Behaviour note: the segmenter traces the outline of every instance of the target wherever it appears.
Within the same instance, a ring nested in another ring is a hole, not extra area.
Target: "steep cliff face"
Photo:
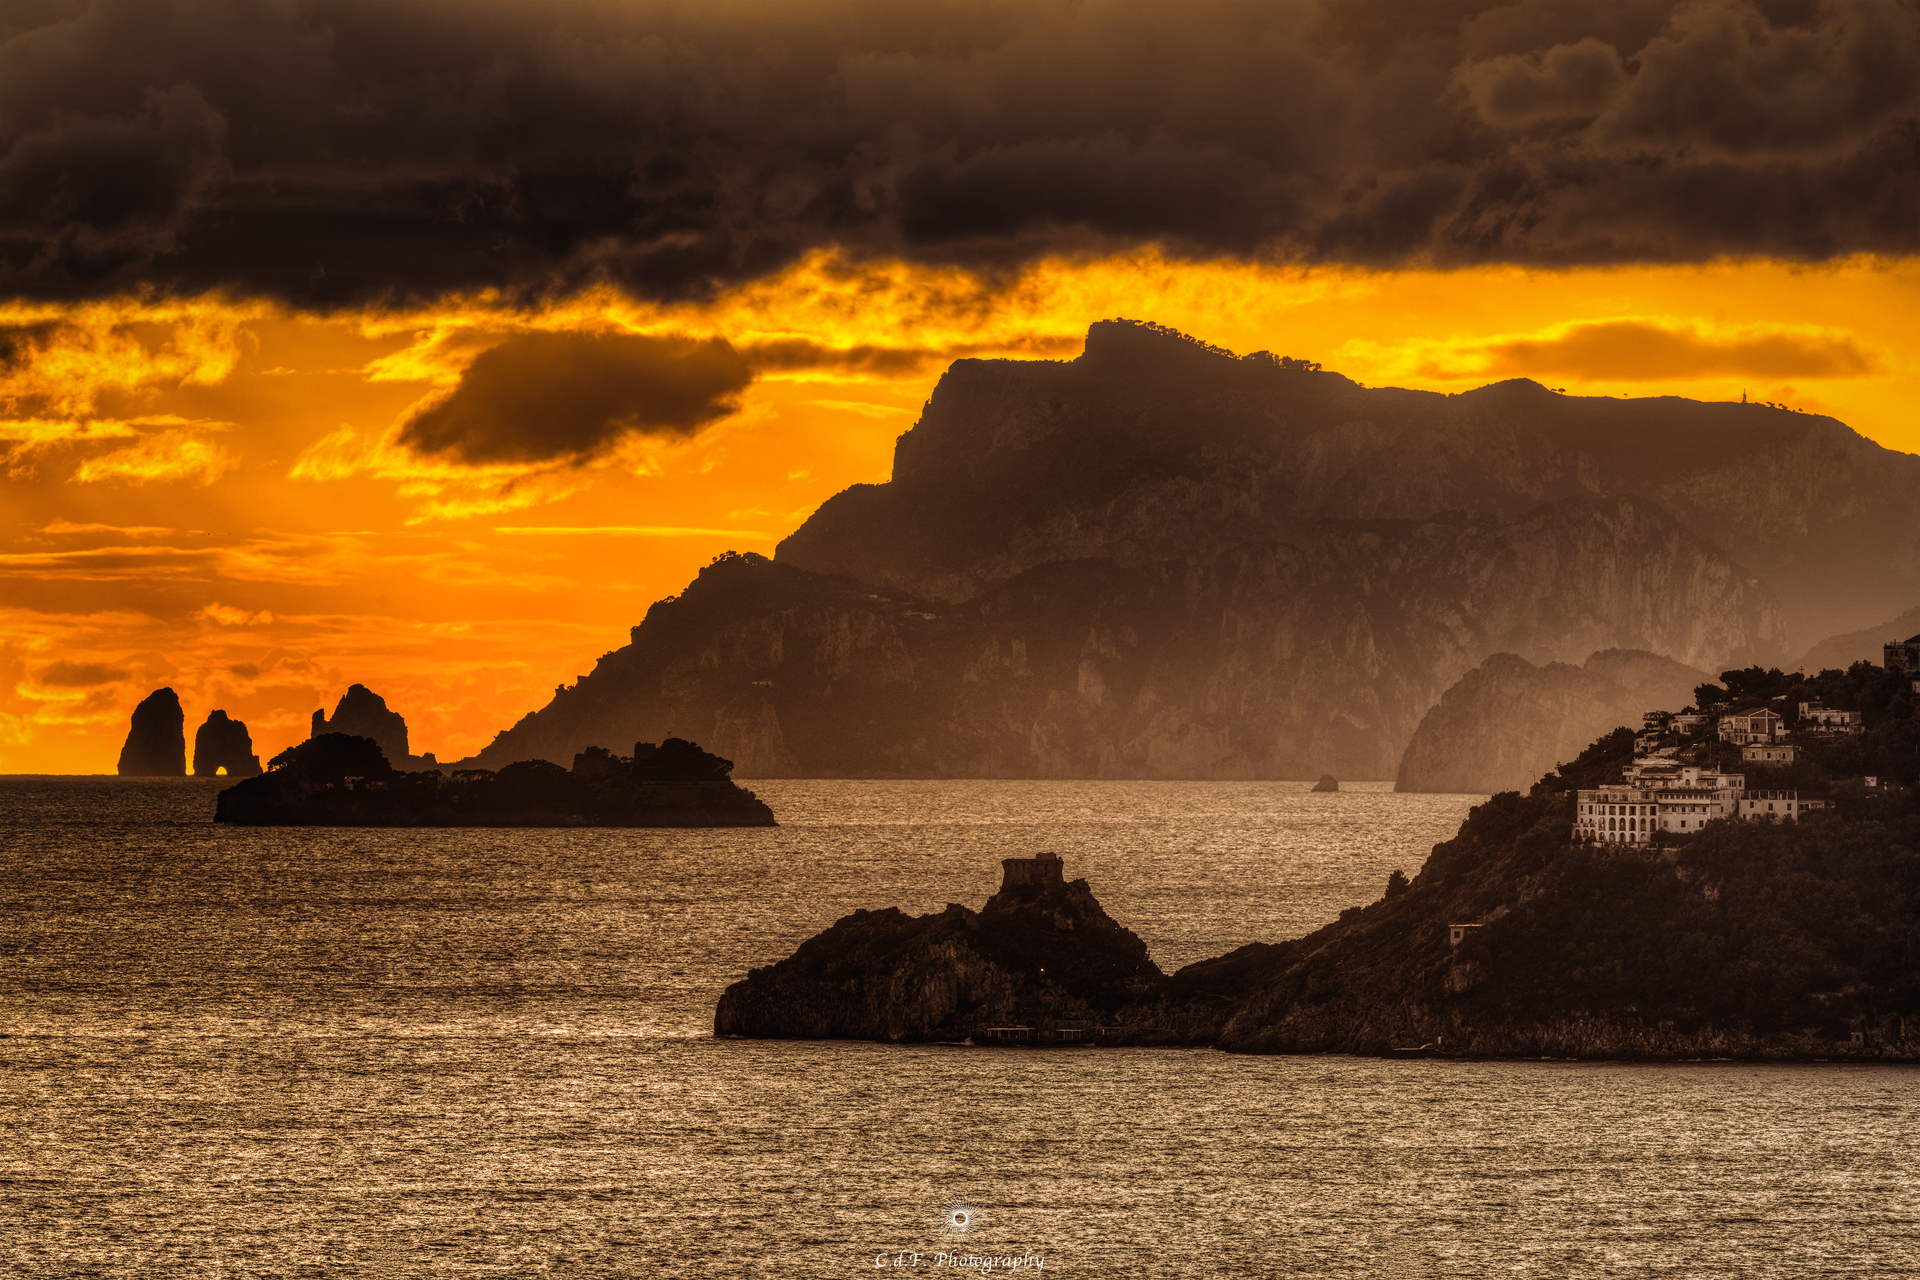
[[[129,732],[118,760],[117,773],[121,776],[184,776],[186,772],[184,713],[175,691],[169,687],[156,690],[141,701],[132,713]]]
[[[1692,701],[1694,688],[1717,677],[1650,652],[1614,649],[1593,654],[1582,667],[1558,662],[1539,667],[1512,653],[1496,654],[1462,677],[1422,719],[1398,766],[1396,791],[1489,793],[1526,790],[1563,760],[1572,759],[1586,744],[1621,725],[1637,726],[1645,710],[1677,711]]]
[[[942,913],[910,918],[896,909],[857,912],[802,945],[793,956],[730,986],[715,1009],[715,1034],[760,1038],[835,1038],[905,1041],[964,1039],[996,1026],[1025,1025],[1046,1035],[1065,1023],[1077,1029],[1107,1025],[1120,1007],[1164,978],[1139,938],[1107,916],[1083,879],[1063,884],[1007,884],[977,913],[953,903]]]
[[[1704,671],[1790,660],[1789,616],[1825,633],[1864,608],[1865,622],[1906,605],[1920,576],[1920,459],[1884,451],[1829,420],[1755,406],[1569,398],[1521,381],[1454,396],[1376,388],[1265,356],[1239,358],[1149,326],[1103,321],[1076,361],[959,361],[942,380],[919,423],[899,441],[893,480],[840,493],[779,548],[775,566],[743,556],[706,572],[679,598],[656,605],[628,645],[475,757],[484,766],[532,757],[563,760],[591,743],[684,734],[735,760],[739,776],[883,776],[1292,778],[1393,776],[1422,716],[1465,673],[1502,651],[1536,664],[1580,662],[1598,649],[1640,649]]]
[[[829,501],[777,551],[783,561],[956,603],[1040,563],[1095,557],[1126,564],[1209,557],[1233,542],[1291,540],[1319,520],[1426,520],[1460,512],[1510,519],[1569,496],[1651,501],[1697,539],[1720,547],[1777,593],[1789,628],[1803,637],[1870,622],[1907,606],[1920,575],[1920,457],[1885,450],[1830,419],[1754,405],[1564,397],[1523,379],[1453,396],[1356,385],[1338,374],[1286,367],[1262,354],[1242,359],[1151,327],[1109,320],[1092,326],[1084,355],[1074,361],[959,361],[942,380],[917,425],[901,438],[890,483],[854,487]],[[1752,638],[1778,648],[1784,633]]]
[[[1577,661],[1599,647],[1665,650],[1704,664],[1777,627],[1771,600],[1731,563],[1643,504],[1574,498],[1513,520],[1321,521],[1295,542],[1235,545],[1204,561],[1176,560],[1129,566],[1101,560],[1042,565],[956,606],[742,555],[709,566],[681,597],[654,606],[632,642],[475,757],[486,768],[525,758],[563,760],[592,743],[684,733],[736,762],[737,775],[1208,778],[1389,778],[1422,713],[1460,676],[1493,652],[1516,651],[1540,662]]]

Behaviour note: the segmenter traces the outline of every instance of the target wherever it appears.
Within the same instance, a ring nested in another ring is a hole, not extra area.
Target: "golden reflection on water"
[[[976,905],[997,886],[999,857],[1054,848],[1168,969],[1251,941],[1295,936],[1365,899],[1452,831],[1474,797],[1394,796],[1381,784],[1310,796],[1303,784],[758,782],[784,826],[759,832],[229,831],[205,823],[216,786],[193,782],[0,780],[0,833],[12,949],[0,977],[0,1254],[17,1273],[669,1275],[711,1270],[827,1276],[874,1272],[876,1256],[1044,1257],[1044,1275],[1890,1274],[1913,1265],[1920,1200],[1907,1156],[1917,1131],[1911,1068],[1241,1058],[1197,1049],[1022,1052],[860,1044],[714,1041],[707,1032],[718,991],[856,907]],[[958,1247],[938,1216],[957,1200],[978,1208],[979,1222]]]

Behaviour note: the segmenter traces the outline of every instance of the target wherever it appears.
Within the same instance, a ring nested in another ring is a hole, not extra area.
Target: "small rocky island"
[[[392,768],[379,744],[369,737],[330,732],[320,734],[273,757],[266,772],[220,793],[215,821],[258,826],[461,827],[758,827],[777,825],[769,807],[731,780],[732,763],[681,739],[637,743],[630,758],[594,746],[576,756],[571,770],[543,760],[518,761],[497,771],[481,769],[399,771]]]
[[[1056,1045],[1084,1043],[1113,1032],[1118,1011],[1165,982],[1142,940],[1107,916],[1083,878],[1065,883],[1061,859],[1045,852],[1037,857],[1005,859],[1003,885],[978,913],[955,903],[940,913],[911,918],[896,909],[856,912],[805,943],[789,958],[729,986],[715,1010],[716,1035],[755,1038],[850,1039]]]

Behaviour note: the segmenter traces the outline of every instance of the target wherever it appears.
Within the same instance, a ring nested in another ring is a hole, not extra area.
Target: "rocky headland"
[[[117,762],[117,775],[139,777],[186,776],[185,716],[176,693],[170,686],[153,691],[137,705],[131,716],[129,732]]]
[[[219,793],[215,821],[258,826],[470,827],[739,827],[776,825],[771,809],[730,779],[731,763],[680,739],[638,744],[630,758],[594,746],[576,757],[570,770],[541,759],[516,762],[500,770],[394,770],[378,743],[367,737],[325,732],[275,756],[266,772]]]
[[[1424,1052],[1456,1055],[1639,1058],[1920,1058],[1920,972],[1914,965],[1920,893],[1920,814],[1899,803],[1778,825],[1722,820],[1691,840],[1647,848],[1567,845],[1573,789],[1616,773],[1632,745],[1625,732],[1604,741],[1525,796],[1506,792],[1475,808],[1454,839],[1438,846],[1410,885],[1291,943],[1251,946],[1173,974],[1159,1002],[1124,1011],[1142,1039],[1207,1045],[1238,1052]]]
[[[1399,764],[1394,790],[1408,792],[1490,793],[1526,790],[1593,740],[1620,725],[1637,725],[1643,712],[1656,709],[1678,711],[1692,702],[1695,688],[1713,678],[1706,672],[1652,653],[1612,649],[1591,655],[1582,666],[1556,662],[1539,667],[1515,654],[1494,654],[1448,689],[1422,719]]]
[[[1824,788],[1830,806],[1791,822],[1716,820],[1697,833],[1640,845],[1570,844],[1578,790],[1618,781],[1635,748],[1632,728],[1609,732],[1523,793],[1507,790],[1473,809],[1454,838],[1435,847],[1412,881],[1395,872],[1382,896],[1301,939],[1249,945],[1160,978],[1131,934],[1105,917],[1079,882],[1030,907],[1007,886],[978,914],[956,904],[937,916],[860,911],[727,991],[715,1015],[719,1033],[772,1038],[956,1039],[1009,1023],[1095,1027],[1099,1044],[1205,1045],[1236,1052],[1678,1059],[1920,1060],[1920,719],[1899,677],[1862,667],[1788,683],[1787,697],[1817,696],[1867,709],[1865,732],[1817,739],[1778,777],[1755,765],[1749,785]],[[1059,980],[1063,953],[1091,938],[1111,940],[1081,953],[1086,986]],[[1877,775],[1870,789],[1845,776],[1862,768]]]
[[[728,987],[715,1010],[715,1034],[751,1038],[851,1039],[1041,1044],[1082,1043],[1109,1031],[1119,1010],[1165,980],[1139,938],[1105,914],[1084,878],[1066,882],[1060,858],[1005,859],[1003,887],[977,912],[953,903],[940,913],[910,918],[895,908],[856,912],[802,945],[792,956]]]
[[[650,612],[625,645],[502,734],[470,763],[489,767],[692,726],[746,776],[1213,778],[1392,778],[1424,715],[1467,673],[1501,652],[1535,665],[1580,663],[1601,649],[1643,650],[1704,671],[1789,658],[1793,635],[1818,635],[1897,613],[1920,572],[1920,458],[1885,450],[1830,419],[1758,405],[1568,397],[1521,379],[1457,395],[1362,387],[1337,373],[1262,352],[1243,358],[1149,324],[1107,320],[1092,329],[1074,361],[964,360],[953,364],[896,450],[892,479],[832,497],[767,560],[730,554]]]

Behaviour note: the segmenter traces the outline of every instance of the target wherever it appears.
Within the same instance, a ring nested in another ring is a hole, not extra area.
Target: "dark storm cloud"
[[[142,285],[189,291],[219,286],[318,307],[499,286],[520,297],[605,281],[645,296],[681,296],[770,272],[818,246],[994,269],[1045,255],[1161,243],[1174,254],[1370,264],[1682,262],[1749,253],[1801,259],[1920,249],[1920,19],[1913,0],[1514,0],[1194,0],[1181,6],[1070,0],[667,4],[660,0],[33,0],[0,22],[0,289],[18,295],[87,295]]]
[[[751,382],[752,372],[743,357],[722,339],[699,340],[623,334],[539,333],[516,336],[476,357],[453,390],[414,413],[401,429],[401,442],[414,451],[467,464],[579,461],[601,454],[628,434],[686,435],[737,410],[736,396]]]
[[[987,344],[953,344],[937,347],[888,347],[869,345],[835,348],[803,339],[786,339],[743,344],[740,350],[757,372],[824,370],[885,378],[910,377],[961,359],[986,354],[1004,355],[1014,350],[1035,357],[1069,358],[1080,350],[1084,341],[1077,335],[1053,337],[1039,336]]]

